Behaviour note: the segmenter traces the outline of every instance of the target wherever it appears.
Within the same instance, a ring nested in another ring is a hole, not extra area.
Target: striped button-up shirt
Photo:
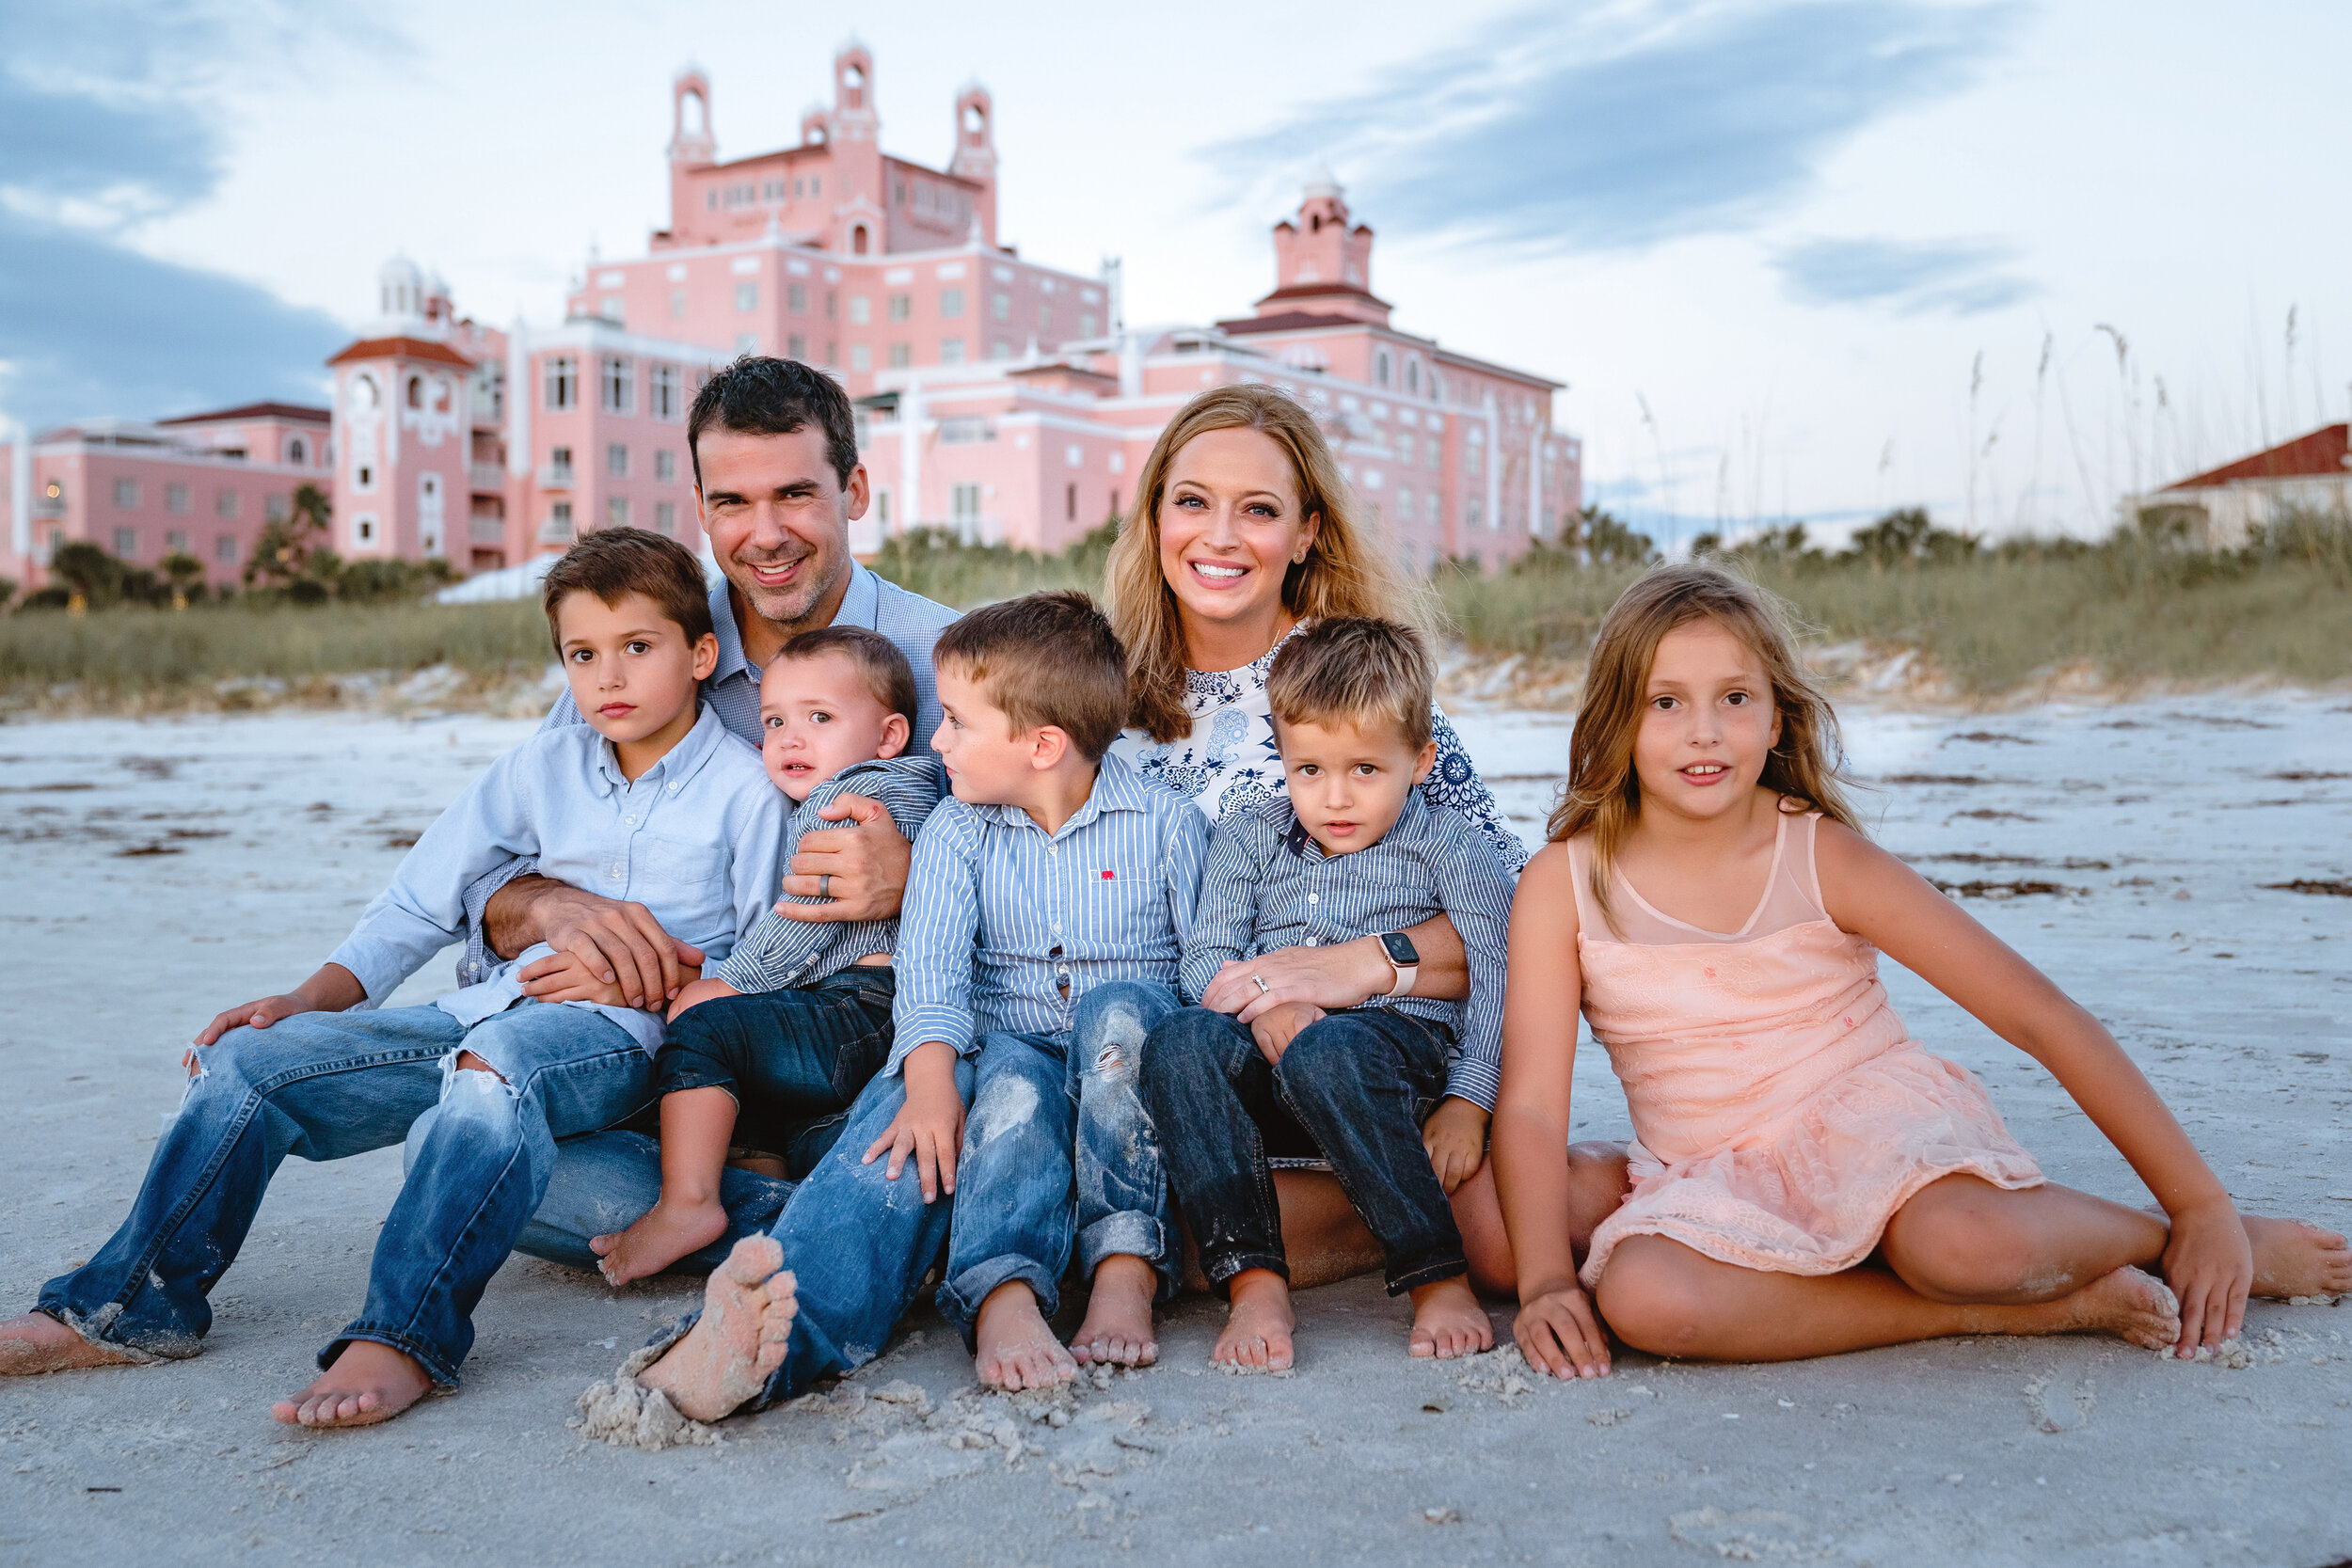
[[[832,625],[871,628],[892,641],[909,660],[916,689],[918,713],[907,752],[938,768],[929,743],[940,721],[932,653],[939,633],[957,618],[957,612],[901,588],[853,563],[847,592]],[[728,732],[757,749],[764,738],[758,700],[762,671],[748,661],[728,585],[723,579],[710,590],[709,604],[719,649],[718,663],[703,683],[702,698]],[[467,948],[456,968],[461,982],[485,978],[501,962],[485,942],[482,917],[491,897],[513,878],[539,871],[531,857],[515,857],[478,879],[466,894]],[[556,701],[543,723],[543,731],[584,722],[567,689]]]
[[[1095,985],[1117,980],[1151,981],[1174,989],[1197,899],[1208,837],[1207,823],[1188,801],[1144,783],[1123,761],[1105,755],[1089,800],[1051,836],[1019,807],[942,800],[916,841],[898,945],[893,1051],[884,1071],[896,1072],[917,1045],[940,1039],[968,1056],[987,1031],[1058,1034],[1072,1028],[1075,1005]]]
[[[896,918],[850,924],[792,920],[771,909],[711,974],[743,993],[810,985],[868,956],[894,952],[899,925]],[[901,756],[854,764],[815,786],[787,820],[779,864],[789,865],[803,832],[853,824],[823,821],[818,814],[842,794],[856,794],[883,803],[898,832],[911,842],[916,838],[939,799],[937,759]],[[816,906],[825,899],[787,894],[785,902]]]
[[[787,799],[768,781],[757,753],[729,734],[707,705],[690,733],[634,782],[622,777],[611,742],[584,724],[540,732],[490,765],[426,830],[330,959],[354,973],[373,1006],[463,930],[466,889],[486,869],[515,856],[528,856],[548,875],[617,899],[641,901],[671,933],[723,960],[740,934],[754,927],[773,898]],[[551,950],[540,943],[435,1004],[469,1026],[510,1006],[523,994],[516,971]],[[579,1003],[611,1018],[651,1052],[663,1040],[659,1012]]]
[[[1397,821],[1378,842],[1342,855],[1327,855],[1297,821],[1286,795],[1225,816],[1209,852],[1200,901],[1182,966],[1184,994],[1198,1001],[1223,963],[1294,946],[1319,946],[1406,928],[1443,911],[1464,942],[1470,976],[1469,1003],[1376,996],[1366,1005],[1390,1006],[1451,1028],[1456,1037],[1449,1064],[1447,1092],[1492,1112],[1499,1092],[1506,927],[1515,886],[1483,832],[1460,813],[1429,807],[1420,790],[1413,790]]]

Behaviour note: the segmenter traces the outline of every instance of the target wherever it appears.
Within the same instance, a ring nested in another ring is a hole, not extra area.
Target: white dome
[[[421,285],[423,276],[417,264],[404,254],[397,254],[383,264],[379,272],[379,282],[388,287],[405,283],[412,289]]]

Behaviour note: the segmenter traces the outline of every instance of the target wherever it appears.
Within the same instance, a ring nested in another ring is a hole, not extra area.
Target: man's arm
[[[1391,989],[1396,974],[1375,934],[1319,947],[1294,946],[1261,955],[1248,968],[1268,982],[1263,994],[1238,965],[1230,965],[1208,986],[1201,1004],[1222,1011],[1236,1011],[1239,1022],[1251,1022],[1270,1007],[1292,1002],[1307,1002],[1334,1012],[1353,1007]],[[1462,1000],[1470,994],[1470,973],[1461,938],[1443,912],[1405,929],[1421,956],[1412,995],[1434,1000]]]

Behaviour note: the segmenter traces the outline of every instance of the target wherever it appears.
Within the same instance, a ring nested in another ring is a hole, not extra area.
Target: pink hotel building
[[[303,477],[329,484],[336,549],[348,559],[442,557],[465,572],[520,564],[601,525],[648,526],[701,547],[683,422],[695,389],[712,367],[746,351],[797,357],[826,368],[852,396],[876,499],[851,539],[862,554],[915,527],[1049,552],[1072,543],[1133,499],[1129,483],[1168,418],[1201,388],[1236,381],[1275,384],[1308,404],[1329,430],[1348,481],[1416,570],[1451,555],[1506,562],[1581,506],[1581,443],[1550,428],[1552,380],[1454,352],[1390,325],[1391,307],[1371,291],[1372,230],[1353,222],[1337,184],[1318,182],[1274,232],[1276,284],[1248,315],[1192,327],[1130,327],[1114,269],[1095,278],[1039,264],[996,243],[997,171],[990,95],[970,87],[954,103],[955,153],[941,170],[882,152],[871,55],[853,43],[834,57],[834,103],[804,116],[799,146],[729,163],[717,160],[707,77],[691,69],[674,82],[670,217],[638,260],[592,260],[572,286],[561,325],[501,330],[458,316],[441,281],[397,259],[379,275],[378,320],[332,359],[333,411],[266,404],[152,425],[92,424],[43,435],[10,460],[32,476],[0,572],[37,587],[56,543],[86,537],[145,564],[178,547],[203,558],[216,581],[235,580],[252,534]]]

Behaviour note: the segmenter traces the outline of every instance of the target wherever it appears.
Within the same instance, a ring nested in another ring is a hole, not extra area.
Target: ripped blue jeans
[[[264,1030],[237,1028],[202,1052],[180,1111],[163,1132],[129,1218],[88,1263],[44,1285],[37,1307],[93,1340],[164,1358],[193,1355],[212,1322],[207,1295],[235,1258],[274,1174],[289,1154],[318,1162],[398,1144],[428,1112],[433,1121],[411,1146],[410,1169],[376,1242],[363,1310],[318,1356],[323,1368],[352,1339],[375,1340],[413,1355],[437,1385],[453,1386],[474,1337],[469,1314],[541,1201],[556,1161],[556,1139],[617,1124],[653,1098],[651,1058],[620,1025],[587,1008],[525,1002],[469,1028],[436,1006],[294,1015]],[[454,1069],[460,1049],[489,1062],[494,1073]]]
[[[959,1164],[947,1271],[937,1298],[939,1309],[972,1340],[980,1306],[996,1288],[1015,1280],[1027,1283],[1046,1317],[1059,1308],[1059,1283],[1075,1249],[1081,1275],[1089,1281],[1104,1258],[1126,1253],[1149,1261],[1160,1276],[1158,1300],[1172,1299],[1180,1280],[1171,1210],[1158,1143],[1136,1087],[1143,1043],[1154,1024],[1182,1005],[1169,988],[1146,982],[1112,981],[1091,988],[1078,1001],[1071,1030],[1055,1034],[991,1033],[983,1037],[977,1057],[973,1096]]]

